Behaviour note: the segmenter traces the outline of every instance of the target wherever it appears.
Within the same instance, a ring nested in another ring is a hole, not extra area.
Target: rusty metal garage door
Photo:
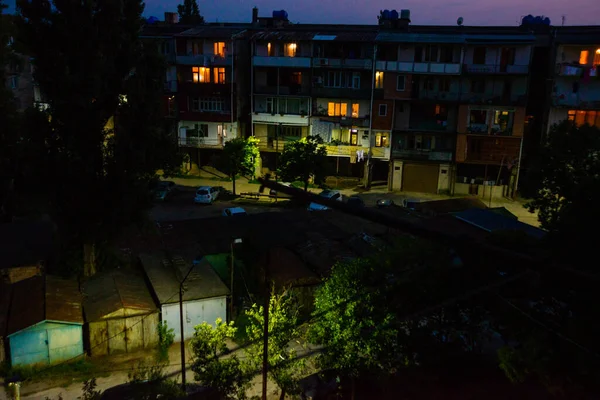
[[[439,165],[423,164],[404,164],[403,169],[403,179],[402,190],[408,192],[437,193],[439,170]]]

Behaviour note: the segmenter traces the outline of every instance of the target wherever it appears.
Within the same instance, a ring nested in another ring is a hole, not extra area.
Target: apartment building
[[[567,119],[579,125],[588,124],[600,128],[600,26],[592,27],[562,27],[556,28],[556,33],[553,37],[553,51],[550,62],[553,67],[553,71],[551,92],[548,110],[548,121],[547,130],[553,124]]]

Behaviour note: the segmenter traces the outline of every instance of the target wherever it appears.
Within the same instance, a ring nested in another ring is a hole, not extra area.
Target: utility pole
[[[268,270],[271,259],[271,250],[269,249],[267,253],[267,261],[265,267],[264,279],[265,289],[264,317],[263,350],[263,357],[262,380],[262,400],[267,400],[267,382],[268,360],[268,335],[269,313],[270,293],[268,279]]]
[[[182,389],[185,393],[186,387],[186,377],[185,354],[184,332],[183,311],[183,280],[180,284],[179,297],[180,319],[180,351],[181,355],[182,375]]]
[[[230,247],[231,251],[230,279],[230,320],[233,321],[234,299],[234,268],[235,264],[234,259],[234,244],[238,244],[244,242],[239,238],[232,240]]]

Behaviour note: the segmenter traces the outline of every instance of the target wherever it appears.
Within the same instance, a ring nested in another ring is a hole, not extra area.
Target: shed
[[[9,343],[11,366],[40,365],[47,365],[72,359],[83,354],[83,345],[82,330],[83,322],[81,302],[81,297],[77,282],[50,276],[41,277],[37,276],[19,282],[12,285],[13,292],[7,324],[7,336]]]
[[[194,334],[194,327],[204,322],[214,325],[217,318],[226,319],[227,296],[229,295],[229,290],[213,269],[207,259],[203,258],[195,265],[179,257],[172,257],[168,259],[162,255],[153,255],[143,254],[139,256],[143,268],[149,281],[154,295],[160,306],[161,312],[161,321],[166,322],[169,328],[174,328],[175,340],[179,341],[181,337],[180,324],[179,293],[180,283],[187,274],[188,276],[183,286],[184,339],[191,339]]]
[[[147,286],[143,275],[132,271],[115,270],[108,273],[100,274],[85,282],[83,289],[84,298],[83,307],[86,323],[84,334],[86,349],[91,356],[97,356],[125,352],[154,347],[158,342],[157,326],[159,321],[159,311],[153,299]]]
[[[505,215],[487,210],[473,208],[452,214],[457,219],[463,221],[484,231],[488,232],[507,231],[521,231],[534,238],[541,239],[545,236],[546,232],[543,230],[521,222]]]

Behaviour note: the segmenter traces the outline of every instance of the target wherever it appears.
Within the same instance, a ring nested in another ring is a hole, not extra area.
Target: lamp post
[[[234,249],[234,244],[240,244],[244,241],[240,238],[235,238],[231,243],[231,256],[230,279],[230,320],[234,320],[233,319],[234,290],[233,292],[234,285]]]

